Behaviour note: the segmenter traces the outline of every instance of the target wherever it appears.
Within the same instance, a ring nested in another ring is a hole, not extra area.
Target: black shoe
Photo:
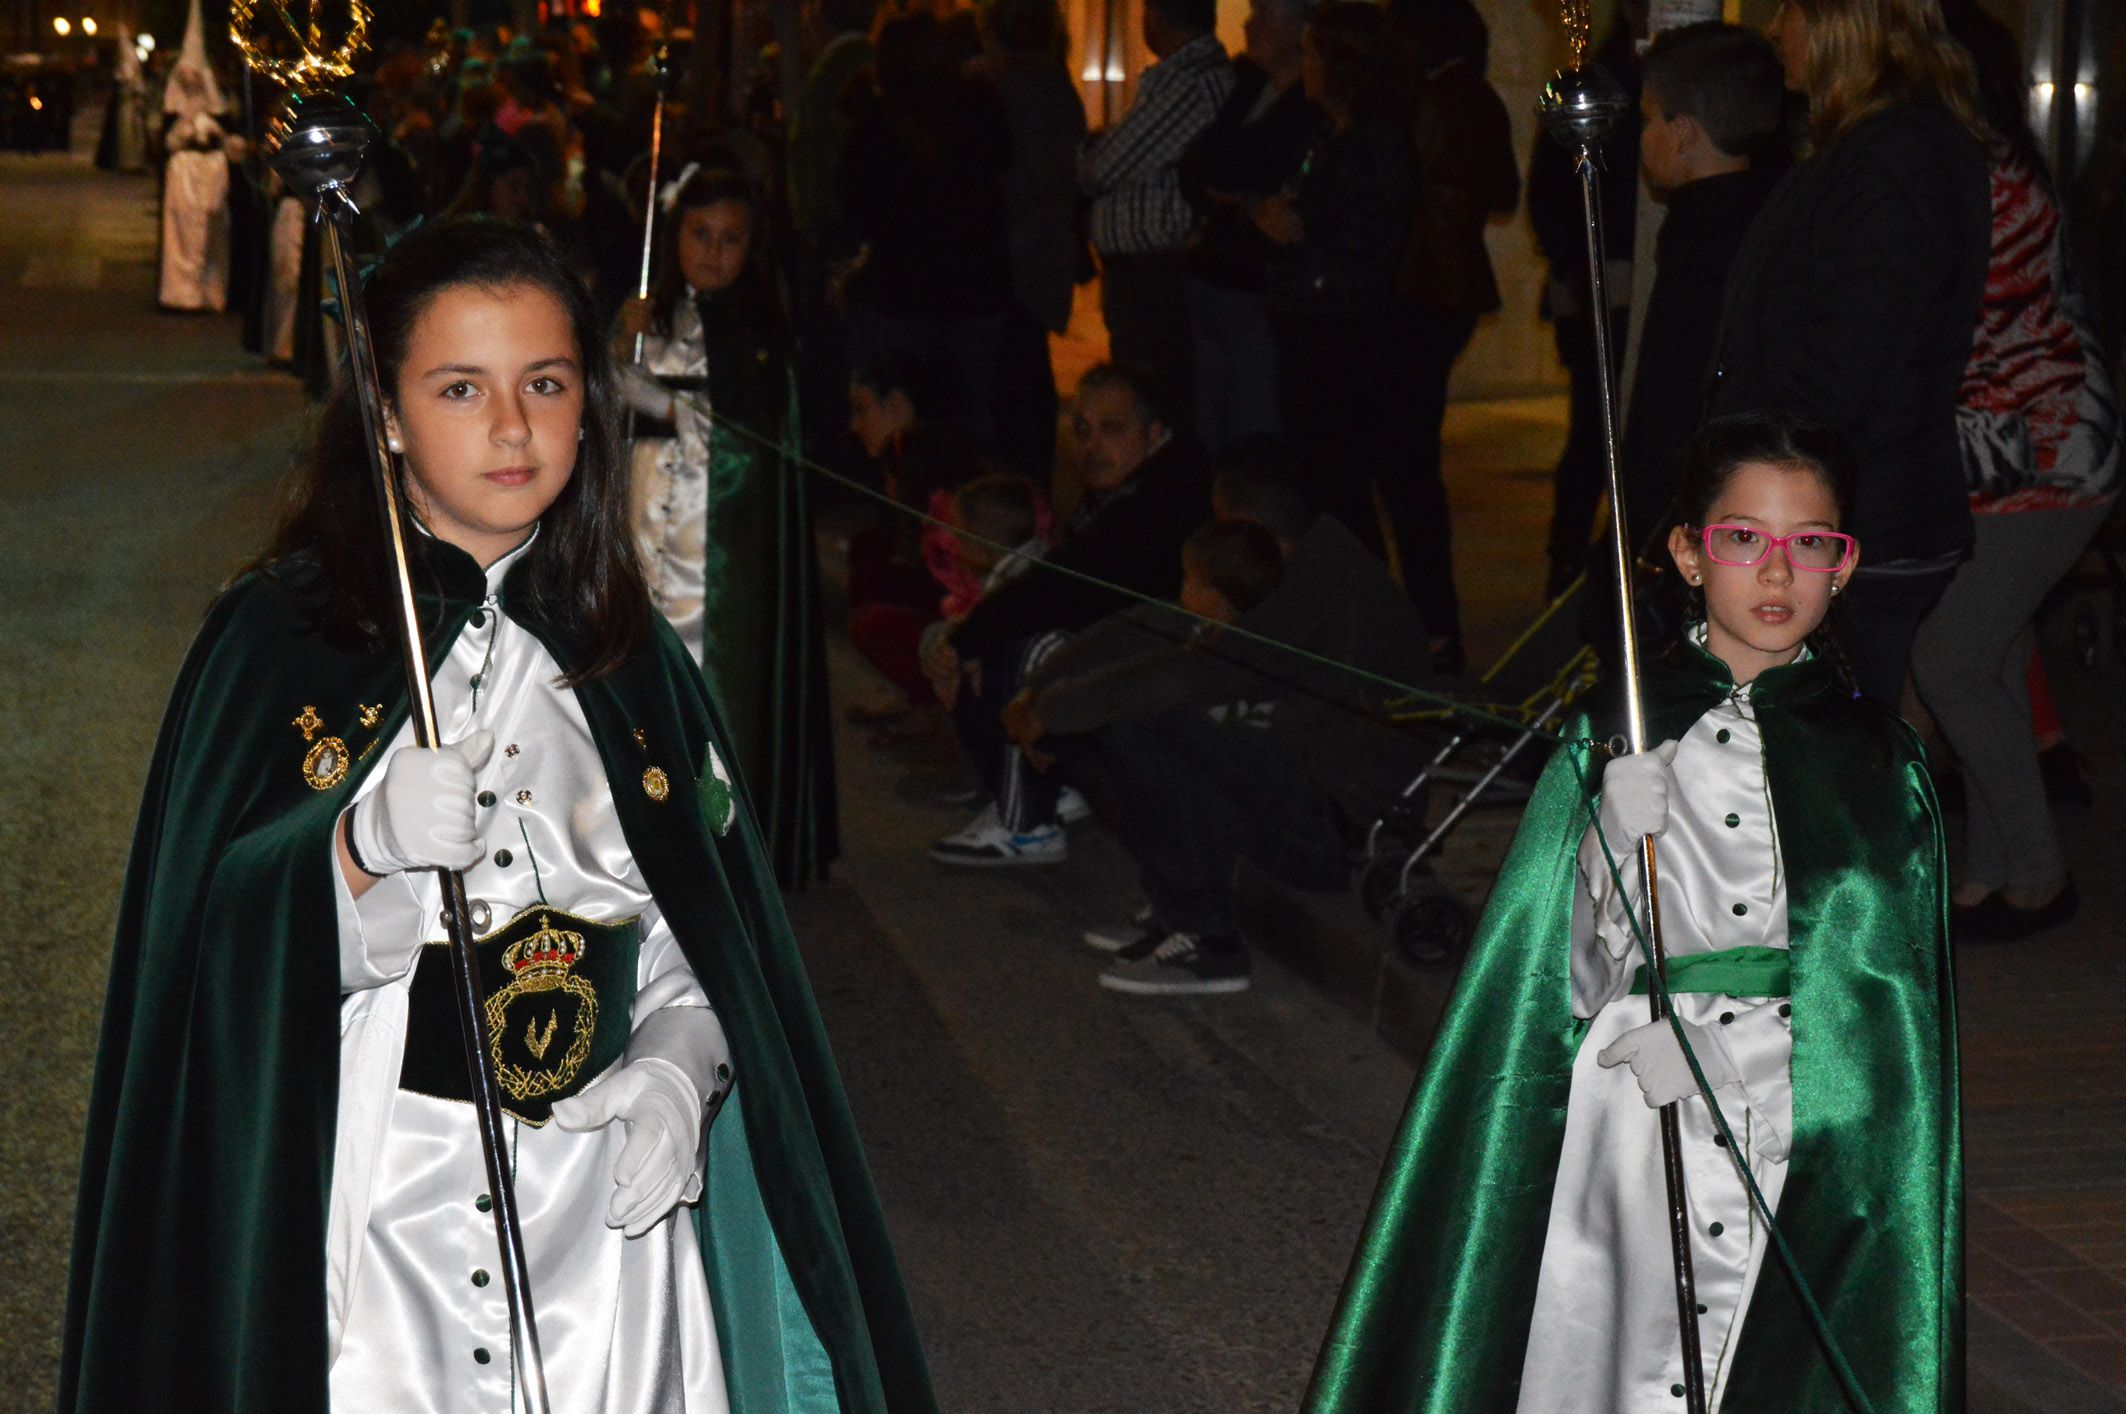
[[[1231,993],[1246,990],[1250,984],[1250,961],[1246,946],[1233,936],[1200,938],[1186,933],[1171,933],[1150,941],[1151,945],[1138,957],[1120,957],[1099,975],[1102,988],[1137,995],[1195,995]]]
[[[1952,940],[1962,943],[2016,942],[2042,931],[2066,923],[2076,915],[2079,905],[2078,888],[2070,874],[2050,901],[2035,908],[2014,906],[1996,891],[1974,906],[1951,906]]]

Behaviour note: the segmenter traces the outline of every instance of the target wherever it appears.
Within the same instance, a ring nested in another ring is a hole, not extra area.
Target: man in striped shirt
[[[1156,372],[1171,406],[1170,424],[1190,428],[1193,385],[1191,337],[1186,308],[1183,257],[1195,216],[1179,187],[1178,162],[1188,143],[1212,121],[1234,81],[1231,66],[1215,32],[1215,0],[1145,0],[1142,25],[1143,41],[1158,60],[1141,74],[1134,103],[1121,122],[1089,143],[1081,161],[1081,184],[1090,201],[1091,237],[1102,266],[1102,304],[1114,360]]]

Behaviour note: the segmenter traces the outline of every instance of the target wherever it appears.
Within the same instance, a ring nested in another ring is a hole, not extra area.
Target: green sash
[[[1743,997],[1782,997],[1790,995],[1791,956],[1787,949],[1752,945],[1667,958],[1666,983],[1670,993],[1719,994]],[[1631,995],[1645,995],[1648,991],[1646,968],[1642,963],[1635,971]]]

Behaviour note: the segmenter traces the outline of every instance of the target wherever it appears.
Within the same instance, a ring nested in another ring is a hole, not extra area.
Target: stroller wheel
[[[1361,903],[1370,918],[1376,921],[1384,921],[1395,906],[1401,889],[1401,878],[1407,859],[1407,847],[1367,859],[1357,870],[1354,886]]]
[[[1394,945],[1403,958],[1419,966],[1437,966],[1451,961],[1466,949],[1475,932],[1476,913],[1443,882],[1428,876],[1413,877],[1409,891],[1397,903],[1388,921]]]

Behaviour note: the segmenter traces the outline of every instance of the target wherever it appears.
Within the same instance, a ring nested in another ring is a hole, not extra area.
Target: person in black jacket
[[[1771,151],[1782,139],[1783,84],[1778,55],[1760,34],[1736,26],[1710,21],[1665,31],[1645,56],[1640,155],[1648,185],[1667,210],[1655,247],[1652,287],[1633,359],[1635,367],[1621,453],[1626,495],[1626,524],[1639,547],[1665,543],[1681,474],[1683,450],[1699,423],[1715,350],[1718,313],[1734,259],[1784,166]],[[1659,636],[1665,641],[1681,629],[1681,593],[1665,597]],[[1604,548],[1591,552],[1599,581],[1613,583]],[[1614,623],[1612,606],[1599,622]]]
[[[1249,204],[1278,192],[1294,179],[1323,118],[1299,82],[1307,0],[1253,0],[1245,26],[1246,50],[1233,63],[1234,87],[1212,122],[1185,149],[1178,168],[1181,191],[1197,212],[1198,226],[1186,256],[1188,312],[1195,353],[1194,374],[1198,439],[1213,454],[1238,437],[1276,432],[1279,427],[1277,350],[1265,301],[1276,248],[1247,215]]]
[[[1078,387],[1071,421],[1087,495],[1059,532],[1046,561],[985,596],[949,634],[925,667],[953,716],[963,747],[995,801],[964,830],[937,842],[930,854],[941,863],[979,866],[1056,863],[1068,856],[1057,813],[1058,783],[1030,770],[1003,730],[1002,715],[1032,669],[1068,636],[1135,602],[1131,595],[1170,600],[1179,588],[1180,547],[1205,517],[1209,500],[1205,469],[1193,443],[1168,430],[1147,375],[1124,366],[1104,363],[1087,372]]]
[[[1292,186],[1250,208],[1257,226],[1280,247],[1272,279],[1271,311],[1279,352],[1283,429],[1317,455],[1325,508],[1377,553],[1386,547],[1374,493],[1376,483],[1403,474],[1410,435],[1411,311],[1397,293],[1397,281],[1416,206],[1417,169],[1404,71],[1380,7],[1357,0],[1332,0],[1318,8],[1303,37],[1303,80],[1308,95],[1326,116]]]
[[[980,444],[994,445],[993,392],[1005,319],[1012,298],[1008,210],[1003,181],[1011,156],[1009,120],[993,88],[957,73],[946,28],[926,12],[894,18],[879,32],[875,96],[865,105],[838,166],[838,192],[845,216],[866,252],[847,284],[854,362],[887,352],[950,357],[959,369],[966,429]]]
[[[1990,252],[1990,188],[1970,58],[1944,32],[1935,0],[1795,0],[1781,9],[1771,35],[1789,84],[1808,96],[1814,153],[1783,180],[1749,234],[1730,277],[1715,368],[1714,413],[1768,410],[1817,418],[1847,438],[1861,468],[1849,529],[1866,557],[1849,585],[1839,635],[1861,692],[1895,707],[1918,624],[1952,578],[1973,537],[1955,427],[1957,392],[1970,357]]]

